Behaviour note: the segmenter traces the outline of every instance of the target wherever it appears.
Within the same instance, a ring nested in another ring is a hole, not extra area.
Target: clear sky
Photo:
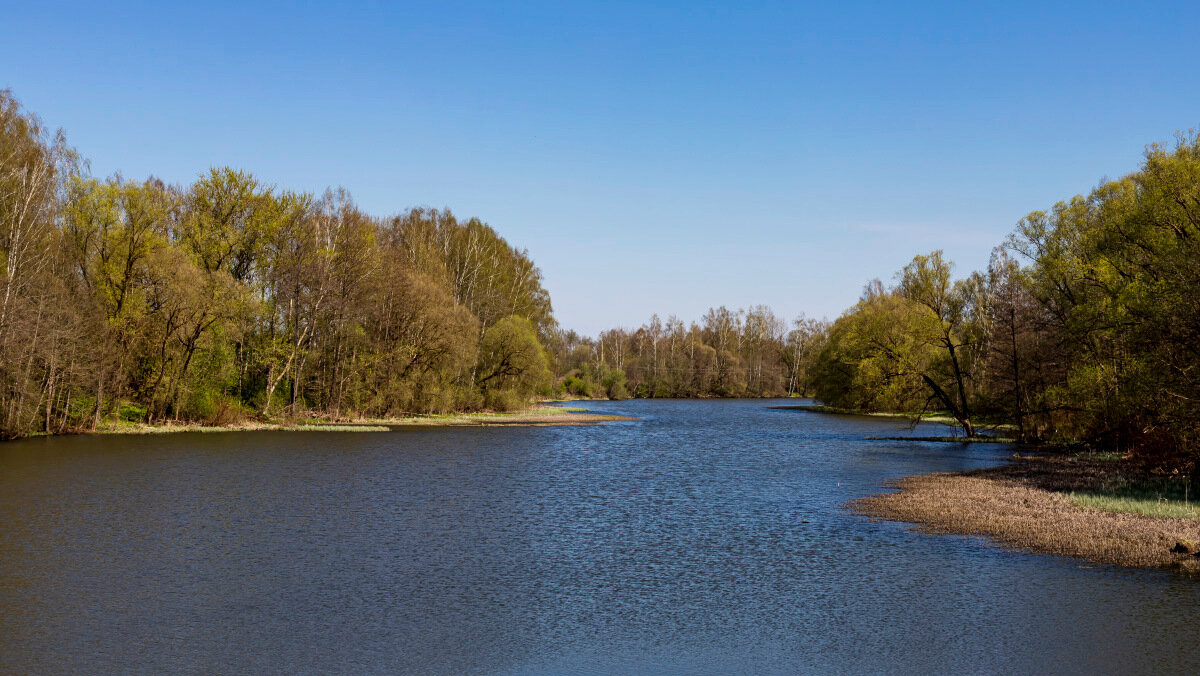
[[[963,273],[981,267],[1021,216],[1137,168],[1144,146],[1200,124],[1200,46],[1195,3],[780,3],[688,2],[305,3],[20,3],[0,12],[0,83],[52,126],[61,126],[91,163],[93,173],[187,183],[212,164],[248,169],[268,183],[311,192],[344,185],[367,211],[383,216],[414,206],[443,207],[485,220],[540,264],[562,325],[590,334],[612,326],[637,327],[653,312],[695,320],[710,306],[766,303],[783,315],[835,316],[855,301],[868,278],[889,279],[913,255],[942,247]]]

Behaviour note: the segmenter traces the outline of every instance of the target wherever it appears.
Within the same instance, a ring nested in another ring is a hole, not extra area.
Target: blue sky
[[[963,273],[985,266],[990,252],[1022,216],[1137,168],[1144,146],[1200,124],[1200,42],[1195,36],[1196,6],[1188,3],[797,3],[711,2],[252,4],[26,4],[4,10],[0,82],[52,126],[62,126],[98,175],[148,176],[185,184],[212,164],[249,169],[267,183],[304,191],[344,185],[371,214],[388,215],[412,206],[448,207],[461,216],[480,216],[541,266],[561,324],[584,332],[643,323],[652,312],[695,320],[710,306],[767,303],[781,315],[838,316],[873,276],[887,280],[914,255],[942,247]]]

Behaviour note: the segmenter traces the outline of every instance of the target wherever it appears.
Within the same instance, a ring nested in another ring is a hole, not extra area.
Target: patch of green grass
[[[145,418],[146,412],[146,407],[127,402],[121,405],[118,409],[117,414],[121,421],[132,422],[140,422]]]
[[[1195,519],[1200,518],[1200,507],[1194,501],[1156,496],[1107,494],[1087,492],[1072,492],[1067,494],[1069,499],[1078,506],[1097,509],[1105,511],[1159,517]]]
[[[222,432],[237,431],[232,428],[215,426],[206,426],[202,425],[196,426],[189,425],[185,426],[164,427],[158,427],[146,428],[145,433],[149,434],[181,432],[216,433]]]

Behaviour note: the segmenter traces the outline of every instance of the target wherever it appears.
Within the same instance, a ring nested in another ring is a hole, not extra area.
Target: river
[[[638,416],[641,420],[590,427],[415,428],[385,433],[259,432],[43,438],[0,444],[0,673],[401,673],[424,674],[814,673],[1173,673],[1194,668],[1200,655],[1200,583],[1167,573],[1096,566],[1077,560],[1006,551],[977,538],[922,535],[904,524],[872,521],[846,511],[845,502],[880,490],[888,478],[993,465],[1013,451],[1001,445],[871,441],[865,437],[912,434],[902,421],[766,409],[780,401],[591,401],[592,410]]]

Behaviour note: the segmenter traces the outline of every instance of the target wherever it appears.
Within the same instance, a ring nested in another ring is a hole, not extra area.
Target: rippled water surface
[[[920,535],[902,524],[874,522],[844,511],[845,501],[874,492],[889,478],[994,465],[1010,451],[1000,446],[867,441],[866,436],[910,434],[901,422],[767,409],[763,401],[637,401],[588,404],[594,410],[639,416],[642,420],[599,427],[413,429],[390,433],[245,433],[39,439],[0,445],[0,673],[355,673],[482,674],[570,673],[1175,672],[1193,669],[1200,654],[1200,584],[1164,573],[1091,566],[1075,560],[1006,552],[974,538]]]

